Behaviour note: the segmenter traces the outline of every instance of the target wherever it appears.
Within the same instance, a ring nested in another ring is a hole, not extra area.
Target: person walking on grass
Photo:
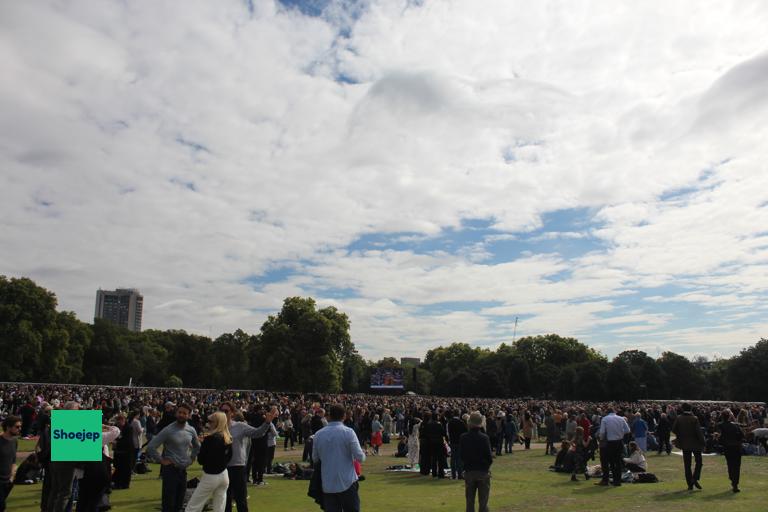
[[[686,482],[688,486],[688,490],[693,490],[694,486],[698,489],[702,488],[699,482],[701,476],[702,466],[702,451],[705,446],[705,440],[698,417],[692,413],[692,407],[690,403],[682,403],[682,414],[677,417],[673,425],[672,430],[676,437],[675,442],[677,447],[682,450]],[[691,471],[692,455],[695,462],[695,469]]]
[[[739,486],[742,451],[742,444],[745,438],[744,432],[742,428],[736,421],[736,419],[730,409],[724,409],[720,418],[721,422],[718,426],[719,440],[723,448],[724,454],[727,464],[728,474],[732,487],[732,492],[736,493],[740,492]]]
[[[460,442],[460,449],[464,471],[466,512],[475,512],[475,497],[477,496],[479,512],[488,512],[488,504],[490,492],[491,478],[490,467],[493,461],[493,456],[489,437],[481,431],[483,424],[483,417],[480,412],[476,411],[469,415],[469,431],[461,435]]]
[[[226,496],[229,480],[227,466],[232,457],[232,437],[229,431],[227,416],[222,412],[216,412],[208,417],[208,434],[203,439],[197,461],[202,465],[203,474],[184,512],[201,512],[207,501],[212,498],[213,512],[224,512],[225,508]]]
[[[162,480],[161,507],[162,512],[179,512],[182,508],[186,491],[187,477],[187,468],[193,463],[200,449],[200,444],[195,429],[187,423],[192,410],[188,404],[180,404],[176,410],[176,421],[168,425],[154,437],[147,446],[146,453],[151,460],[158,460],[162,466],[160,472]],[[157,450],[160,445],[164,446],[162,456],[158,454]]]

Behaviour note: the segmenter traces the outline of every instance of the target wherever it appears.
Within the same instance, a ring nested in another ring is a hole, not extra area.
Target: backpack
[[[655,474],[646,472],[644,473],[637,473],[635,477],[635,483],[658,483],[659,481]]]

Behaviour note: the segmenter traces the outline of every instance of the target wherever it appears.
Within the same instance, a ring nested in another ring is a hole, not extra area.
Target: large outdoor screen
[[[403,369],[383,368],[373,369],[371,376],[370,389],[404,389]]]

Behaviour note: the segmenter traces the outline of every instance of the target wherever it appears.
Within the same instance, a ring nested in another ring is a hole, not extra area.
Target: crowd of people
[[[1,384],[0,389],[0,417],[4,418],[3,450],[19,437],[38,440],[34,456],[43,468],[41,511],[69,511],[77,495],[77,511],[100,511],[109,492],[130,488],[131,477],[145,458],[160,463],[162,511],[179,512],[185,501],[188,468],[196,458],[203,467],[203,475],[186,508],[198,511],[210,498],[216,511],[247,511],[247,485],[265,486],[264,474],[272,470],[278,438],[284,451],[302,448],[302,459],[311,465],[320,460],[325,469],[317,472],[338,474],[335,485],[320,485],[331,503],[330,510],[358,510],[357,492],[345,494],[357,480],[360,462],[368,455],[379,455],[381,446],[398,436],[398,452],[426,477],[464,479],[468,500],[478,494],[481,512],[487,505],[492,460],[518,449],[531,449],[531,442],[544,441],[547,454],[556,455],[554,467],[571,474],[572,480],[582,473],[588,479],[587,462],[599,453],[602,485],[620,485],[623,471],[647,472],[646,451],[671,454],[671,433],[683,452],[688,488],[700,487],[701,452],[725,453],[734,492],[738,492],[738,476],[741,453],[765,453],[768,434],[765,404],[673,403],[598,403],[521,399],[450,398],[425,396],[286,394],[249,391],[57,385]],[[81,466],[50,461],[49,425],[51,409],[100,409],[103,419],[104,461]],[[352,436],[360,450],[349,452],[349,465],[331,460],[328,447]],[[0,495],[4,501],[16,476],[4,460],[0,470]]]

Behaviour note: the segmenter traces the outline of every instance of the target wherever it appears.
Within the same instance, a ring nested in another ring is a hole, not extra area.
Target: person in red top
[[[591,421],[589,420],[584,412],[581,412],[579,416],[578,422],[578,426],[582,427],[584,432],[583,437],[586,443],[590,437],[591,425],[592,427]]]

